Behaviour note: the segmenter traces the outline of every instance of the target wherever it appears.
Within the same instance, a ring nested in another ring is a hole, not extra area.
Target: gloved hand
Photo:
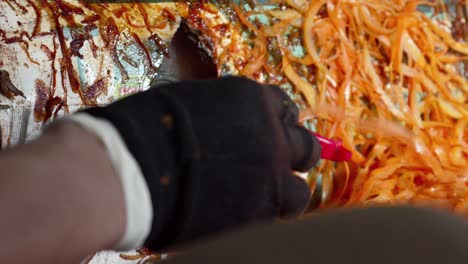
[[[87,109],[86,113],[98,118],[110,121],[122,137],[126,146],[139,165],[150,191],[153,211],[153,219],[151,231],[146,240],[145,246],[156,250],[183,243],[256,221],[296,216],[304,210],[309,200],[310,192],[306,182],[292,174],[293,170],[306,171],[315,165],[320,156],[320,146],[316,139],[305,129],[298,125],[298,108],[279,87],[262,85],[248,79],[235,77],[227,77],[216,80],[189,81],[163,84],[104,107]]]

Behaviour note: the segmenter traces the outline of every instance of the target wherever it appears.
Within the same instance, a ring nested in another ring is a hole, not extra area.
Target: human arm
[[[0,153],[0,211],[0,263],[78,263],[88,254],[104,248],[111,248],[121,237],[125,229],[125,208],[120,184],[115,175],[103,144],[92,134],[72,123],[58,123],[51,126],[36,140],[31,143]]]
[[[317,162],[320,150],[315,138],[297,124],[297,109],[287,96],[276,87],[264,86],[244,79],[232,78],[199,82],[173,83],[130,97],[104,108],[94,108],[56,123],[47,129],[41,137],[32,143],[0,154],[0,165],[3,165],[1,203],[5,210],[0,229],[5,244],[1,256],[10,263],[42,262],[51,263],[72,262],[100,249],[116,248],[132,230],[137,229],[137,237],[127,248],[146,245],[155,249],[173,247],[259,221],[270,221],[277,217],[289,217],[299,215],[307,204],[309,193],[307,185],[300,179],[292,175],[292,169],[307,170]],[[144,178],[151,200],[131,206],[135,194],[144,193],[144,188],[128,192],[123,180],[126,176],[133,183]],[[130,212],[143,208],[145,203],[151,207],[150,218],[145,224],[151,228],[140,234],[142,223],[132,224],[136,216]],[[123,164],[130,164],[128,159],[113,157],[126,151],[113,151],[117,145],[124,147],[141,173],[122,173]],[[112,127],[105,134],[102,129],[90,128],[88,121],[78,121],[78,115]],[[29,256],[16,257],[27,248]],[[112,141],[121,136],[120,144]]]

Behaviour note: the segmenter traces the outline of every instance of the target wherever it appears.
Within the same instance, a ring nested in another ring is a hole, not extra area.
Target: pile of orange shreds
[[[321,0],[310,1],[289,0],[276,2],[277,8],[272,9],[256,8],[250,9],[243,6],[233,6],[243,31],[251,32],[245,40],[248,44],[245,59],[238,68],[240,73],[255,79],[278,84],[291,83],[297,93],[301,94],[306,106],[302,114],[303,120],[313,121],[318,133],[331,138],[340,138],[353,154],[352,162],[340,164],[326,161],[322,162],[311,175],[311,185],[315,184],[314,180],[321,174],[323,187],[329,191],[334,184],[334,190],[324,206],[352,206],[372,203],[387,204],[408,203],[440,206],[468,215],[468,80],[459,66],[468,63],[468,44],[453,39],[451,34],[442,25],[418,10],[419,6],[435,7],[438,3],[419,1],[393,0]],[[298,43],[304,48],[304,55],[298,55],[290,48]],[[218,64],[222,66],[227,56],[220,55]],[[232,43],[231,48],[239,50],[239,43]],[[261,23],[258,14],[269,19]],[[274,53],[279,51],[280,56],[275,58]],[[225,54],[236,52],[228,49]]]

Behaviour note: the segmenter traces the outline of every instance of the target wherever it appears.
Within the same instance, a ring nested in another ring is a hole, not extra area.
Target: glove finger
[[[292,152],[291,169],[298,171],[305,172],[311,169],[319,161],[321,153],[321,147],[316,137],[305,128],[297,124],[292,126],[285,125],[289,142]]]
[[[154,84],[166,81],[179,81],[186,80],[209,79],[215,78],[218,76],[217,67],[213,60],[205,50],[198,47],[198,35],[191,31],[189,26],[183,20],[172,38],[171,43],[167,51],[168,53],[159,68],[158,73],[153,83]]]
[[[285,176],[282,183],[281,190],[282,194],[281,199],[280,218],[291,218],[295,217],[299,215],[304,211],[307,206],[310,199],[311,193],[309,188],[306,182],[301,178],[290,173]]]
[[[268,99],[270,104],[272,104],[274,112],[276,113],[279,119],[283,121],[283,123],[290,124],[298,124],[299,110],[294,101],[292,101],[288,94],[278,87],[279,86],[270,85],[267,87],[271,89],[271,96],[266,98]]]

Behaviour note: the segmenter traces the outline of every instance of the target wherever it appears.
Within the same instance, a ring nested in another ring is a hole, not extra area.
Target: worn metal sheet
[[[176,5],[172,3],[146,4],[141,7],[134,5],[109,5],[102,10],[97,8],[90,9],[76,1],[61,1],[71,6],[58,7],[55,1],[48,2],[48,6],[41,6],[39,0],[2,0],[0,4],[0,70],[8,72],[11,81],[25,96],[16,96],[11,99],[0,95],[0,122],[2,146],[12,146],[34,138],[39,132],[44,122],[53,119],[55,114],[61,116],[87,106],[105,104],[121,97],[147,88],[163,58],[162,52],[154,40],[149,37],[156,34],[162,42],[169,42],[179,23]],[[110,17],[119,29],[114,52],[104,38],[109,27],[107,22]],[[141,18],[141,12],[145,12],[150,24],[147,28]],[[63,13],[57,21],[53,19],[52,10]],[[164,11],[174,15],[177,21],[168,21]],[[81,11],[64,15],[72,7],[82,8]],[[100,20],[90,23],[85,20],[92,20],[94,14],[100,15]],[[82,45],[74,55],[72,46]],[[84,38],[78,34],[89,34],[89,39]],[[77,79],[79,85],[73,85],[73,78]],[[48,110],[50,118],[42,117]],[[71,64],[69,68],[65,65],[67,61]],[[117,10],[123,6],[127,10]]]

